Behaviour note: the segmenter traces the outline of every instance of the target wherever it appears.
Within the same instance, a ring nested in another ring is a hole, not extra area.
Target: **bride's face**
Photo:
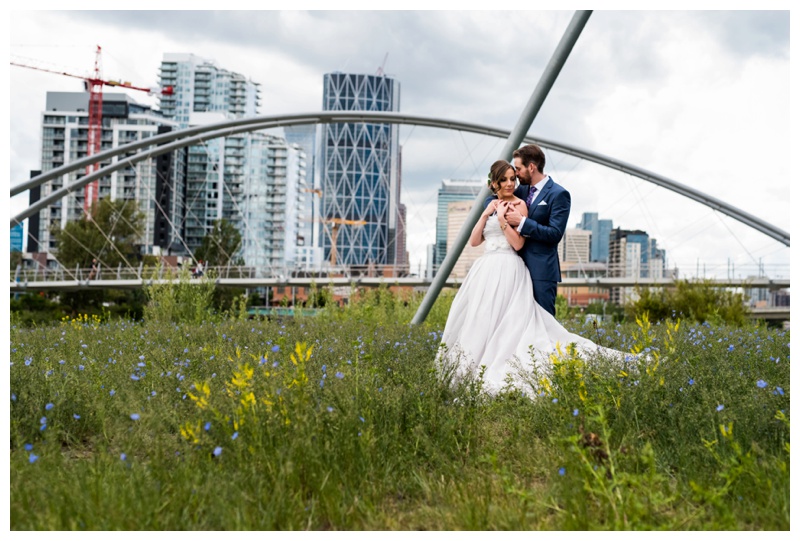
[[[496,182],[497,190],[497,197],[503,199],[508,199],[513,196],[514,191],[516,187],[516,174],[514,168],[509,168],[504,174],[503,178]]]

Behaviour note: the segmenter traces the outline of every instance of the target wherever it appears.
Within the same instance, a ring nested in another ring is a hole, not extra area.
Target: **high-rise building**
[[[247,158],[253,135],[246,133],[212,140],[187,148],[187,170],[183,192],[185,196],[185,207],[181,222],[185,244],[192,251],[198,249],[203,239],[211,230],[215,221],[224,218],[233,224],[242,234],[246,232],[241,208],[245,199],[244,186],[246,180]],[[232,119],[251,117],[258,114],[260,85],[239,74],[219,67],[213,62],[191,54],[177,53],[165,53],[160,68],[160,85],[174,87],[174,94],[160,96],[159,106],[162,112],[177,122],[180,128],[217,123]]]
[[[437,200],[436,235],[436,240],[434,252],[434,260],[428,263],[434,275],[444,260],[448,247],[448,205],[452,202],[474,202],[483,186],[482,181],[474,180],[460,180],[444,179],[438,191]]]
[[[583,213],[581,222],[577,226],[578,228],[592,232],[590,260],[594,262],[598,261],[607,262],[609,253],[609,237],[613,227],[613,222],[609,219],[600,220],[597,213]]]
[[[186,202],[183,220],[185,241],[191,251],[198,248],[216,220],[225,219],[234,225],[243,237],[239,253],[247,265],[256,267],[258,274],[282,274],[302,260],[307,261],[307,254],[299,255],[298,250],[307,243],[302,229],[306,226],[305,203],[309,194],[306,182],[308,152],[297,144],[276,135],[259,132],[249,132],[215,139],[188,148],[186,181],[184,189]],[[221,68],[211,61],[189,54],[165,54],[160,68],[160,84],[174,86],[174,95],[161,97],[160,105],[163,112],[178,121],[181,127],[213,124],[229,120],[257,116],[260,103],[260,85],[241,74]]]
[[[99,198],[109,197],[113,200],[134,201],[145,216],[145,227],[139,240],[143,253],[152,253],[159,239],[155,236],[158,208],[156,202],[157,180],[158,176],[173,184],[182,182],[181,153],[175,153],[164,160],[144,160],[99,179]],[[47,92],[46,97],[46,109],[42,116],[42,172],[46,172],[86,156],[88,144],[88,116],[89,94],[85,92]],[[101,151],[150,137],[176,128],[176,123],[148,106],[140,104],[125,94],[117,93],[103,93]],[[50,231],[53,226],[63,228],[68,222],[80,219],[84,213],[84,190],[76,191],[53,203],[40,211],[38,221],[38,251],[53,252],[56,247]],[[80,170],[56,178],[43,184],[40,193],[42,198],[83,176],[86,171]],[[168,212],[178,212],[182,204],[181,193],[174,192],[159,203]],[[118,156],[100,163],[102,167],[125,158]],[[167,244],[171,239],[163,239]]]
[[[315,239],[323,248],[325,260],[329,258],[334,237],[336,242],[336,263],[355,269],[395,264],[397,254],[396,243],[400,183],[399,162],[398,125],[373,123],[334,123],[320,126],[319,160],[315,163],[319,173],[318,183],[313,187],[321,192],[321,203]],[[400,111],[400,86],[398,81],[384,75],[349,74],[334,72],[323,76],[323,110]]]
[[[570,263],[585,264],[590,261],[590,248],[592,237],[591,231],[577,228],[565,230],[564,236],[558,245],[558,256],[561,263]]]
[[[309,197],[305,198],[305,206],[303,216],[303,223],[300,236],[301,245],[309,247],[318,246],[314,234],[319,232],[315,224],[319,215],[321,198],[321,191],[313,188],[319,184],[316,163],[318,146],[317,141],[318,133],[317,126],[313,124],[289,126],[283,128],[286,140],[289,145],[296,144],[305,152],[306,160],[306,183],[305,192]],[[321,261],[308,261],[308,265],[316,267]],[[313,250],[308,252],[310,255],[317,252]]]
[[[447,250],[451,249],[472,207],[472,201],[454,201],[447,204]],[[464,279],[474,263],[484,252],[485,245],[483,243],[478,246],[472,246],[467,243],[463,249],[450,274],[450,277],[458,279]]]
[[[214,62],[187,53],[164,53],[160,69],[160,83],[161,87],[172,86],[174,90],[173,95],[161,95],[159,105],[164,115],[174,119],[182,128],[191,125],[191,113],[214,112],[224,113],[225,118],[245,118],[257,115],[260,102],[260,84],[252,81],[243,75],[218,67]]]
[[[639,230],[624,230],[617,228],[611,231],[609,247],[608,272],[610,277],[655,278],[663,278],[666,273],[666,252],[662,249],[658,249],[656,240],[650,238],[646,232]],[[611,292],[611,302],[620,304],[634,299],[633,288],[613,288]]]
[[[10,235],[10,251],[12,252],[16,251],[21,253],[23,250],[24,225],[20,223],[11,228]]]
[[[240,207],[242,214],[242,256],[247,265],[255,266],[259,275],[265,276],[281,274],[286,275],[304,258],[297,252],[302,246],[303,211],[306,194],[306,154],[297,144],[287,144],[285,139],[272,135],[256,133],[250,136],[246,163],[248,168],[243,187],[244,196]]]

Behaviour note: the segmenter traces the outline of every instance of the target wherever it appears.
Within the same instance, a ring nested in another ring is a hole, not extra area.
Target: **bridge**
[[[93,277],[89,268],[63,269],[23,269],[19,267],[11,273],[10,293],[81,291],[96,291],[110,289],[139,289],[150,285],[177,284],[183,280],[191,284],[199,285],[211,282],[217,287],[243,288],[250,289],[270,287],[296,287],[373,288],[385,286],[426,289],[433,283],[431,279],[413,276],[371,276],[347,275],[348,269],[343,267],[339,273],[319,273],[313,277],[302,271],[285,269],[263,276],[264,269],[243,266],[209,267],[200,278],[192,276],[187,270],[184,277],[177,276],[176,270],[162,267],[140,267],[119,267],[115,269],[99,269]],[[622,287],[673,287],[679,280],[672,277],[658,278],[611,277],[567,277],[562,279],[560,287],[592,287],[606,289]],[[743,279],[739,278],[689,279],[688,282],[705,283],[717,288],[741,288],[746,289],[761,288],[772,290],[790,288],[790,279],[760,277]],[[760,319],[789,320],[789,307],[751,308],[749,316]],[[450,277],[445,282],[445,287],[458,288],[464,279]]]

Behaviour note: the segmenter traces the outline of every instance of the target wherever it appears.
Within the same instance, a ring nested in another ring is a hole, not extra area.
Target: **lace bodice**
[[[504,232],[501,230],[499,220],[497,215],[490,215],[487,220],[484,229],[483,234],[485,241],[485,246],[484,253],[497,252],[506,252],[515,253],[515,251],[506,238]]]

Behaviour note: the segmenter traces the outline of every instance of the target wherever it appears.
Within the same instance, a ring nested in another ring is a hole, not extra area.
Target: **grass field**
[[[451,385],[438,379],[433,365],[441,329],[360,318],[303,318],[281,322],[225,321],[203,324],[67,321],[56,327],[25,329],[12,325],[10,333],[10,516],[12,529],[211,530],[228,529],[411,530],[563,529],[789,530],[789,332],[756,327],[738,328],[670,322],[572,327],[574,331],[619,350],[650,353],[655,361],[620,370],[600,360],[581,359],[564,351],[551,372],[531,378],[532,388],[486,397],[477,381]]]

